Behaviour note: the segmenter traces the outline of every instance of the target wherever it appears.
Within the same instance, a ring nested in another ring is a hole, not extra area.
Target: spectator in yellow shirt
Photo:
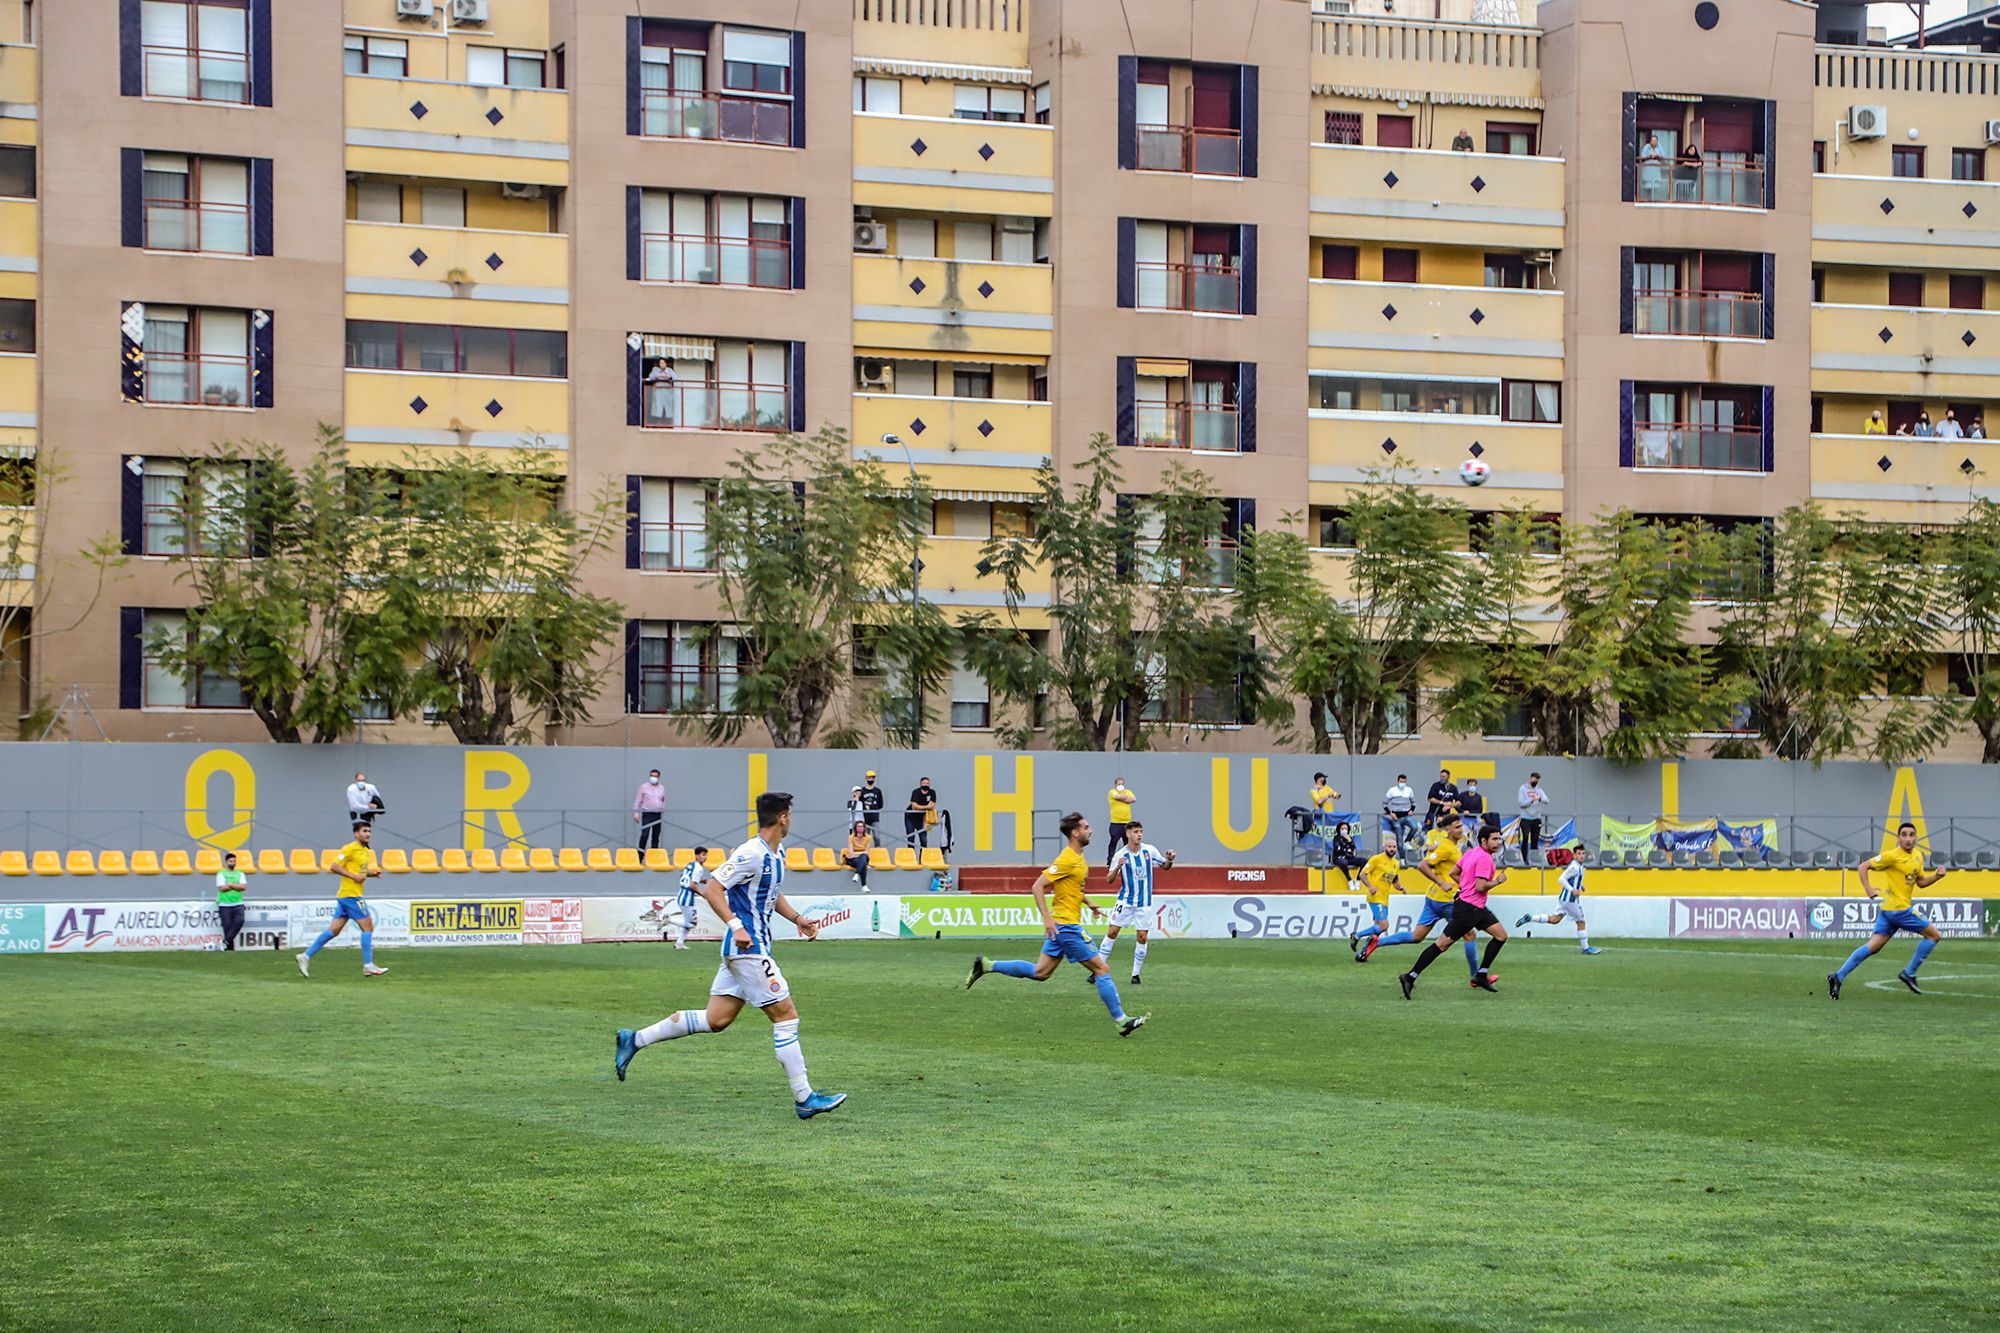
[[[1883,412],[1878,408],[1869,416],[1864,425],[1864,435],[1884,435],[1888,433]]]
[[[1107,857],[1107,867],[1115,856],[1118,848],[1124,845],[1126,830],[1132,816],[1132,808],[1138,798],[1121,776],[1114,779],[1114,783],[1108,794],[1109,819],[1108,824],[1110,851]]]

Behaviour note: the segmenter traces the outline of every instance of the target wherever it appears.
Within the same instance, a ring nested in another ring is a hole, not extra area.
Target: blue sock
[[[361,934],[361,949],[364,966],[373,964],[373,932],[364,930]]]
[[[314,942],[308,946],[306,953],[308,957],[314,956],[334,938],[332,930],[323,930]]]
[[[1099,974],[1095,979],[1095,986],[1100,997],[1110,1014],[1115,1020],[1125,1016],[1115,984],[1109,974]]]
[[[1001,961],[991,964],[990,970],[1001,975],[1025,979],[1033,979],[1035,967],[1027,961]]]
[[[1413,943],[1413,931],[1405,929],[1382,937],[1377,946],[1379,948]]]
[[[1919,940],[1909,965],[1905,970],[1907,974],[1914,975],[1924,962],[1935,946],[1936,941],[1925,938]]]
[[[1463,951],[1468,964],[1469,974],[1476,977],[1480,969],[1479,964],[1479,956],[1474,939],[1468,935],[1463,941]]]
[[[1382,933],[1383,927],[1379,924],[1371,924],[1356,932],[1356,938],[1365,939]]]
[[[1838,970],[1836,974],[1840,979],[1845,980],[1848,975],[1871,955],[1865,944],[1856,948]]]

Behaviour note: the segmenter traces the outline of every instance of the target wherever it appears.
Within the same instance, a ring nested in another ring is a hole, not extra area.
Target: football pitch
[[[852,1095],[836,1113],[798,1122],[763,1020],[642,1051],[623,1085],[611,1075],[612,1030],[703,1003],[716,952],[651,945],[380,951],[390,975],[364,982],[354,950],[322,954],[308,982],[286,954],[132,954],[0,961],[1,1328],[397,1329],[1094,1327],[1141,1328],[1992,1328],[2000,1319],[2000,1192],[1991,1162],[2000,1122],[2000,944],[1946,940],[1926,967],[1921,999],[1894,984],[1909,947],[1896,941],[1830,1002],[1821,979],[1850,945],[1610,942],[1595,959],[1564,943],[1515,942],[1499,960],[1500,995],[1470,991],[1461,958],[1441,957],[1409,1004],[1394,984],[1407,947],[1356,967],[1341,942],[1155,942],[1141,989],[1127,986],[1128,940],[1113,971],[1145,1030],[1122,1041],[1074,966],[1040,986],[996,976],[960,989],[971,953],[1026,957],[1027,943],[832,943],[784,948],[814,1082]]]

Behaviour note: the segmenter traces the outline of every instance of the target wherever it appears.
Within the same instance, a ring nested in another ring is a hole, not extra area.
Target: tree
[[[1981,763],[2000,764],[2000,506],[1986,498],[1972,503],[1944,542],[1944,577],[1940,588],[1941,638],[1946,648],[1947,674],[1963,716],[1982,739]]]
[[[41,641],[75,630],[94,612],[103,591],[126,561],[117,538],[96,538],[68,557],[49,551],[44,542],[55,500],[73,478],[58,446],[42,444],[35,453],[0,456],[0,680],[16,675],[9,685],[16,697],[15,708],[0,708],[0,716],[13,715],[8,724],[22,738],[38,737],[55,715],[48,689],[32,681],[31,668]],[[80,577],[81,587],[75,612],[59,623],[49,622],[46,609]]]
[[[995,536],[984,546],[983,561],[1001,580],[1010,627],[986,612],[967,619],[967,658],[1017,717],[1030,716],[1046,697],[1049,740],[1061,749],[1143,748],[1149,729],[1200,722],[1203,707],[1225,709],[1235,723],[1258,681],[1243,677],[1248,644],[1221,588],[1235,580],[1235,553],[1222,547],[1223,508],[1207,475],[1174,462],[1152,495],[1124,496],[1117,447],[1101,432],[1075,467],[1076,483],[1067,489],[1052,462],[1044,462],[1037,474],[1038,495],[1027,536]],[[1031,570],[1049,577],[1052,640],[1046,653],[1018,626]]]
[[[1304,707],[1313,754],[1332,752],[1331,713],[1343,666],[1358,654],[1351,616],[1317,574],[1309,545],[1289,515],[1285,525],[1253,532],[1244,542],[1236,589],[1239,612],[1257,646],[1269,677],[1274,702],[1279,693],[1296,698]],[[1273,709],[1271,719],[1281,732],[1289,729]]]

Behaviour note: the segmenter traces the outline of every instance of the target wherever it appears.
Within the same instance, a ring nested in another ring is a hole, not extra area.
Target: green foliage
[[[1936,587],[1942,602],[1939,612],[1939,639],[1945,648],[1949,675],[1955,679],[1951,690],[1963,720],[1972,726],[1982,741],[1981,762],[1989,764],[2000,763],[2000,506],[1986,498],[1974,501],[1955,528],[1941,544],[1934,537],[1924,551],[1940,546],[1945,556],[1943,574]]]
[[[107,586],[116,581],[127,562],[119,537],[111,535],[93,539],[74,552],[54,552],[47,544],[52,507],[74,477],[60,446],[43,442],[34,453],[0,454],[0,677],[14,697],[0,703],[0,732],[23,739],[39,739],[58,718],[49,682],[33,680],[30,669],[40,642],[77,630],[93,613]],[[75,609],[64,620],[53,620],[48,612],[58,595]],[[8,584],[16,585],[21,595],[9,595]]]
[[[1307,540],[1296,528],[1296,516],[1288,516],[1284,525],[1256,531],[1246,539],[1238,569],[1237,604],[1240,617],[1259,648],[1270,685],[1268,720],[1282,732],[1290,731],[1291,699],[1302,701],[1307,719],[1312,753],[1331,753],[1331,701],[1346,664],[1360,654],[1351,616],[1318,575]]]

